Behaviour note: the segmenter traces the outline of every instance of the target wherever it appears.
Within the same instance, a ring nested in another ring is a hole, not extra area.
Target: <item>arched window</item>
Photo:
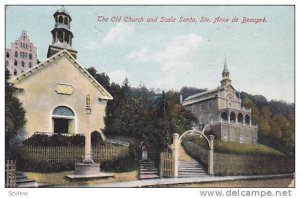
[[[224,133],[223,136],[223,141],[228,141],[228,138],[227,133]]]
[[[6,57],[9,58],[9,52],[6,52]]]
[[[213,117],[211,113],[209,113],[208,116],[208,121],[210,122],[214,121],[212,119]]]
[[[59,23],[63,23],[63,17],[61,16],[59,16]]]
[[[75,115],[73,111],[68,107],[64,106],[59,106],[54,109],[52,114],[53,126],[54,133],[60,133],[58,134],[65,133],[75,133]]]
[[[17,75],[17,70],[15,68],[14,73],[14,75]]]
[[[68,25],[66,24],[68,24],[68,19],[66,18],[64,18],[64,24]]]
[[[199,128],[202,130],[204,126],[204,122],[203,115],[201,115],[199,119]]]
[[[241,144],[244,143],[244,139],[243,135],[240,135],[240,142]]]
[[[243,115],[244,114],[240,113],[238,115],[238,121],[239,123],[243,123]]]
[[[228,114],[226,112],[222,112],[220,116],[223,122],[224,121],[228,121]]]
[[[68,107],[64,106],[59,106],[55,108],[52,115],[54,116],[65,117],[74,117],[75,115],[73,111]]]
[[[250,116],[247,114],[245,117],[245,122],[246,124],[250,124]]]
[[[25,68],[25,62],[23,61],[21,63],[23,68],[24,66]]]
[[[19,52],[15,51],[15,57],[18,57],[18,53]]]
[[[231,112],[230,115],[230,122],[235,122],[236,118],[236,116],[235,112]]]
[[[191,107],[191,112],[194,113],[195,111],[195,106],[193,104]]]
[[[32,66],[32,63],[30,61],[29,63],[29,68],[33,67]]]
[[[17,66],[17,60],[15,60],[14,63],[15,66]]]
[[[32,54],[30,52],[29,54],[29,58],[31,61],[32,57]]]
[[[64,40],[66,43],[70,43],[68,42],[69,40],[69,34],[66,33],[65,36]]]

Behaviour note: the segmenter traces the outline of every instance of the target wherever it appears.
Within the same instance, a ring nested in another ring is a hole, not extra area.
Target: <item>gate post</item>
[[[209,140],[209,154],[208,169],[208,174],[212,176],[214,175],[213,165],[214,163],[214,159],[213,155],[214,151],[213,152],[214,148],[214,136],[212,135],[210,135],[208,136]]]
[[[179,143],[180,145],[179,135],[178,133],[174,133],[173,136],[173,149],[174,165],[174,177],[178,177],[178,173],[179,159],[178,160],[179,156]]]

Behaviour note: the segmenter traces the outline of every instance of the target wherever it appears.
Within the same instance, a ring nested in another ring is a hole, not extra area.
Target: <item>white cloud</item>
[[[119,84],[122,84],[126,77],[130,78],[129,77],[128,72],[123,69],[119,69],[121,70],[115,70],[109,73],[108,74],[109,78],[110,76],[111,81]]]
[[[174,37],[166,46],[164,50],[158,51],[151,50],[145,47],[139,50],[133,51],[127,56],[127,59],[137,62],[144,63],[151,61],[157,63],[161,66],[161,71],[163,74],[161,78],[156,80],[156,82],[153,82],[154,86],[163,88],[170,89],[174,88],[174,86],[179,85],[182,80],[186,81],[186,79],[182,76],[188,72],[186,71],[192,70],[192,68],[195,63],[190,63],[183,60],[184,58],[188,56],[193,52],[199,49],[199,47],[206,41],[202,37],[196,34],[192,34],[179,35]]]
[[[133,60],[139,62],[149,62],[147,61],[151,60],[152,56],[153,56],[153,52],[149,50],[145,47],[141,49],[140,50],[131,52],[128,56],[129,61],[130,60]]]
[[[135,28],[134,24],[122,23],[118,23],[118,24],[110,29],[104,37],[103,39],[103,43],[106,45],[109,45],[117,41],[121,41],[125,40],[129,37],[135,32]]]
[[[163,63],[167,61],[173,61],[182,57],[193,51],[194,51],[199,48],[204,41],[204,40],[201,36],[194,34],[187,34],[185,35],[180,35],[175,37],[170,41],[166,47],[166,49],[161,51],[156,51],[150,50],[145,47],[139,50],[131,52],[127,57],[129,60],[133,60],[137,62],[144,62],[153,61]]]

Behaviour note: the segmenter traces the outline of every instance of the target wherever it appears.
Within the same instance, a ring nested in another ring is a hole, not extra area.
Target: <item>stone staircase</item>
[[[140,180],[145,179],[155,179],[160,178],[159,173],[157,167],[156,167],[154,162],[150,160],[140,160],[139,163],[139,178]]]
[[[199,177],[201,177],[208,176],[208,175],[205,168],[200,163],[195,160],[184,161],[180,160],[179,162],[178,177],[181,178]]]
[[[26,188],[43,187],[51,187],[52,185],[47,184],[43,183],[39,183],[34,180],[28,178],[24,172],[18,171],[17,170],[16,177],[16,183],[18,188]]]

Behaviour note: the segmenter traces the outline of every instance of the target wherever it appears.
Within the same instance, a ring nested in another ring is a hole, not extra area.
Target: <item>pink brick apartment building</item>
[[[13,78],[18,75],[33,67],[37,62],[37,49],[34,45],[30,40],[26,31],[23,31],[21,35],[18,40],[17,40],[13,43],[11,43],[11,47],[8,49],[6,49],[5,60],[5,64],[9,71],[11,75],[10,78]]]

